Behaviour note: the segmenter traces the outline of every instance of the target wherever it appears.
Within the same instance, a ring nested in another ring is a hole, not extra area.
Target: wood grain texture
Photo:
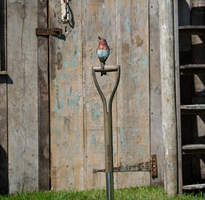
[[[161,87],[160,74],[161,76],[160,67],[160,53],[159,44],[160,40],[159,35],[159,9],[157,0],[152,0],[154,1],[150,1],[150,12],[150,20],[149,24],[150,24],[149,30],[150,36],[150,130],[151,136],[150,140],[151,144],[151,154],[156,154],[157,156],[158,168],[158,177],[153,179],[152,177],[151,182],[151,184],[158,184],[163,185],[164,180],[163,175],[164,177],[163,153],[164,155],[163,144],[162,124],[161,109]]]
[[[51,186],[54,190],[65,189],[71,189],[76,188],[82,190],[84,189],[84,147],[83,124],[83,85],[82,54],[82,26],[81,22],[82,18],[81,5],[81,1],[68,1],[73,14],[73,22],[71,27],[69,24],[63,24],[60,20],[60,2],[57,0],[49,1],[49,28],[54,28],[58,27],[63,29],[63,35],[59,37],[51,36],[49,41],[50,49],[50,108],[50,121],[51,125],[50,136],[51,142],[50,146],[51,150]]]
[[[7,32],[8,40],[8,71],[9,75],[8,96],[8,135],[9,169],[9,192],[12,193],[24,190],[34,190],[38,189],[38,87],[37,83],[38,77],[37,50],[37,39],[35,33],[35,29],[38,25],[37,20],[38,1],[18,0],[7,0],[7,21],[13,23],[8,23]]]
[[[92,66],[99,66],[99,61],[96,55],[96,51],[98,43],[98,36],[104,37],[107,41],[111,49],[111,53],[106,64],[113,65],[121,64],[123,72],[118,90],[113,102],[113,120],[114,166],[126,165],[150,160],[149,115],[149,49],[148,0],[140,2],[107,0],[103,1],[88,0],[84,1],[69,2],[74,16],[75,25],[73,30],[68,25],[68,31],[61,37],[50,37],[50,61],[51,121],[51,185],[55,190],[75,188],[81,189],[100,188],[105,187],[105,174],[101,173],[93,174],[93,169],[103,169],[105,160],[103,110],[101,100],[92,78],[91,72]],[[139,172],[135,173],[119,173],[115,174],[114,186],[117,188],[146,185],[150,185],[150,173]],[[112,72],[107,75],[102,77],[97,72],[97,79],[107,99],[108,99],[114,86],[116,79],[116,72]],[[58,18],[60,10],[57,7],[58,0],[49,1],[50,11],[50,28],[58,27],[64,30],[66,25],[62,24]]]
[[[163,136],[164,152],[165,150],[164,157],[164,182],[165,190],[169,196],[174,196],[177,192],[177,144],[176,137],[177,139],[176,126],[176,102],[175,96],[176,98],[175,89],[175,68],[174,45],[174,18],[173,14],[169,14],[174,12],[173,2],[167,1],[161,0],[163,1],[159,1],[159,12],[160,46],[160,56],[161,78],[162,104],[162,124]]]
[[[117,125],[118,145],[117,143],[118,158],[117,162],[118,166],[123,165],[127,165],[140,162],[147,161],[150,159],[150,135],[149,124],[150,120],[149,115],[149,43],[149,31],[148,14],[149,6],[147,0],[137,1],[117,1],[117,48],[117,64],[120,64],[122,68],[121,80],[117,92]],[[150,184],[150,173],[138,173],[117,173],[117,188],[142,186]]]
[[[38,93],[39,102],[38,112],[38,116],[39,134],[38,139],[39,137],[39,189],[42,190],[48,190],[50,186],[49,167],[50,152],[49,151],[49,129],[50,131],[49,122],[50,118],[49,117],[49,88],[48,81],[49,77],[48,64],[48,38],[44,37],[38,37]],[[47,11],[48,1],[46,0],[38,0],[38,28],[47,28],[48,24],[48,18],[47,14],[48,10]]]
[[[96,50],[98,45],[98,36],[106,39],[111,50],[109,51],[111,52],[106,64],[116,65],[116,43],[115,34],[116,36],[115,27],[115,0],[108,0],[96,2],[95,0],[91,0],[89,1],[85,1],[83,5],[83,49],[84,63],[83,65],[85,81],[85,117],[85,154],[86,158],[85,162],[86,172],[86,188],[100,188],[105,187],[105,174],[101,173],[93,174],[92,171],[94,169],[100,169],[105,168],[104,125],[104,119],[102,102],[94,83],[93,79],[91,75],[91,68],[94,66],[99,66],[99,61],[96,54]],[[100,77],[100,73],[96,73],[99,84],[107,100],[110,96],[116,80],[115,76],[116,72],[112,72],[105,76]],[[116,145],[116,99],[114,99],[113,104],[113,142],[114,162],[114,166],[116,163],[116,158],[117,154]]]

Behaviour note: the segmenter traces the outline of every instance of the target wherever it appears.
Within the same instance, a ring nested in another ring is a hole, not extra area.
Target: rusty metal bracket
[[[124,166],[114,167],[113,170],[115,172],[136,172],[140,171],[147,172],[151,172],[152,176],[152,177],[156,177],[158,173],[157,172],[157,156],[155,155],[151,155],[151,160],[147,162],[138,163],[133,165],[128,165]],[[93,173],[104,172],[105,172],[105,169],[93,169]]]
[[[58,28],[36,28],[36,36],[47,36],[51,35],[54,36],[58,36],[62,35],[62,29]]]

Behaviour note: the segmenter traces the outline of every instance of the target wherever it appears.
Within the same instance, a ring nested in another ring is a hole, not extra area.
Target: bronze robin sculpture
[[[105,62],[107,59],[110,53],[110,49],[108,45],[106,40],[105,39],[98,36],[99,40],[99,44],[97,50],[97,55],[101,63],[101,68],[104,69]],[[106,75],[106,72],[101,72],[101,76]]]

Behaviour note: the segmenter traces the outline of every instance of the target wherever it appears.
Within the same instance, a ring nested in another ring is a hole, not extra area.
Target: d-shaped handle
[[[104,109],[106,109],[106,112],[109,113],[111,112],[112,106],[112,102],[116,91],[120,80],[120,68],[119,64],[118,66],[111,66],[105,65],[103,70],[101,67],[102,66],[97,66],[92,68],[92,73],[94,81],[94,82],[99,93],[101,97],[103,104]],[[115,86],[111,94],[108,105],[108,109],[107,107],[107,104],[106,99],[98,83],[95,72],[113,72],[116,71],[118,72],[118,74]]]

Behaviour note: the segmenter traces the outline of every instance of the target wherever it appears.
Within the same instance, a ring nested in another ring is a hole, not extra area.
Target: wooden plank
[[[150,159],[150,119],[149,112],[150,114],[149,83],[149,4],[147,0],[135,1],[127,0],[129,1],[116,1],[117,17],[117,24],[116,28],[117,38],[117,64],[121,65],[122,69],[121,81],[118,88],[117,95],[117,108],[118,116],[117,114],[118,154],[118,166],[123,165],[129,165],[134,163],[145,162]],[[127,172],[123,173],[118,173],[117,184],[117,188],[128,187],[133,187],[150,185],[150,173],[145,173],[141,172],[137,173],[132,173]]]
[[[205,144],[193,144],[191,145],[184,145],[182,146],[183,154],[204,154],[205,152]]]
[[[199,26],[195,25],[189,25],[187,26],[179,26],[179,34],[182,35],[205,35],[205,26],[201,25],[200,26],[198,25]]]
[[[150,3],[149,15],[150,15],[149,29],[150,35],[150,90],[150,123],[151,139],[150,137],[151,143],[151,154],[157,154],[158,173],[158,177],[156,179],[156,177],[151,179],[151,184],[158,184],[163,185],[164,179],[164,166],[163,161],[164,163],[163,152],[163,135],[162,131],[161,106],[161,89],[160,74],[161,76],[160,69],[160,58],[159,39],[160,41],[159,34],[159,14],[158,16],[159,9],[158,5],[157,0],[151,0]]]
[[[174,16],[169,14],[170,12],[173,13],[173,6],[172,2],[159,1],[159,16],[160,38],[160,52],[164,52],[160,54],[161,79],[162,95],[162,125],[164,144],[164,148],[165,152],[164,157],[164,180],[165,190],[171,197],[177,193],[177,145],[176,137],[177,139],[176,126],[177,125],[176,118],[175,81],[175,66],[174,43]]]
[[[182,65],[181,64],[180,69],[205,69],[205,64],[191,64],[187,65]]]
[[[8,144],[9,172],[9,192],[12,193],[24,190],[38,190],[38,108],[38,87],[37,83],[38,78],[37,49],[37,39],[35,33],[35,29],[37,26],[38,1],[14,0],[7,0],[7,20],[13,23],[8,23],[7,31],[8,59],[8,71],[9,75],[8,94]]]
[[[183,105],[179,106],[182,108],[180,109],[193,110],[204,110],[205,108],[205,104],[200,104],[202,105]]]
[[[181,147],[182,143],[181,138],[181,114],[180,105],[181,101],[180,96],[181,96],[180,91],[180,73],[179,68],[180,64],[179,57],[180,59],[179,50],[179,34],[178,30],[179,24],[179,16],[178,12],[179,8],[178,0],[175,0],[173,1],[174,5],[174,41],[175,47],[174,51],[175,55],[175,82],[176,100],[176,106],[177,132],[177,141],[178,147],[177,145],[178,155],[178,161],[177,165],[178,173],[178,194],[181,195],[182,193],[183,178],[182,177],[182,151]]]
[[[0,78],[0,102],[1,100],[0,107],[0,161],[1,159],[0,166],[0,194],[3,193],[7,193],[8,191],[8,145],[7,140],[8,142],[7,129],[7,87],[7,77],[5,76],[1,77]]]
[[[204,189],[205,188],[205,184],[194,184],[192,185],[184,185],[183,188],[185,190],[189,190],[200,189]]]
[[[200,150],[201,148],[201,150],[204,149],[205,149],[205,144],[192,144],[188,145],[183,145],[182,148],[184,150]]]
[[[67,189],[77,189],[82,190],[85,188],[84,181],[84,173],[85,169],[84,162],[84,147],[83,124],[83,72],[82,65],[83,61],[82,54],[82,23],[81,25],[82,16],[81,5],[82,1],[68,1],[73,14],[72,19],[70,22],[72,26],[68,24],[64,24],[59,20],[60,14],[60,2],[57,0],[53,0],[49,2],[49,28],[62,28],[63,32],[62,37],[56,37],[50,36],[49,47],[50,78],[50,123],[51,131],[50,135],[51,161],[51,186],[54,190]]]
[[[50,182],[49,171],[50,167],[49,164],[50,160],[49,141],[49,132],[50,128],[49,119],[50,121],[49,114],[49,87],[48,82],[49,78],[48,65],[48,38],[42,37],[38,37],[38,99],[39,97],[38,104],[38,116],[39,140],[39,189],[42,190],[49,190],[50,186]],[[48,24],[47,22],[48,20],[47,15],[48,7],[47,9],[48,4],[48,0],[38,0],[38,28],[47,28]]]
[[[0,76],[3,76],[8,74],[7,71],[0,71]]]
[[[180,106],[181,110],[181,113],[184,114],[196,114],[194,115],[200,114],[204,114],[205,112],[205,104],[200,104],[202,105],[197,104],[199,105],[182,105]]]
[[[93,169],[100,169],[105,168],[104,125],[104,119],[102,102],[94,83],[91,74],[91,67],[95,66],[99,66],[100,63],[96,55],[96,51],[99,41],[98,36],[102,37],[106,39],[111,50],[110,55],[106,63],[108,65],[117,65],[116,60],[116,29],[115,31],[116,23],[116,9],[115,0],[111,0],[99,1],[92,0],[88,1],[83,1],[83,23],[83,53],[84,85],[85,95],[84,116],[85,130],[84,134],[85,140],[85,158],[86,178],[85,180],[86,188],[101,188],[105,187],[105,173],[99,173],[93,174]],[[116,72],[112,72],[105,76],[100,77],[100,73],[96,73],[99,84],[107,100],[111,94],[113,88],[116,80]],[[116,108],[116,96],[113,101],[113,140],[114,166],[117,166],[117,156],[118,152],[117,145],[117,137],[116,112],[118,112]],[[117,188],[117,175],[115,176],[115,188]]]

